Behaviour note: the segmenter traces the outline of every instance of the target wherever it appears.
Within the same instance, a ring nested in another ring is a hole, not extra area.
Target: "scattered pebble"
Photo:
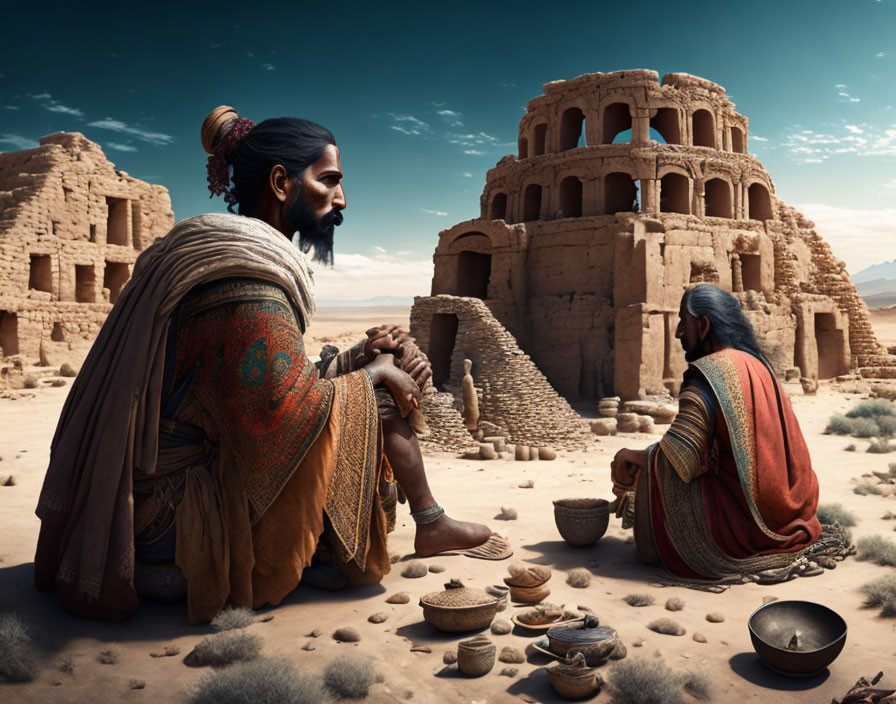
[[[368,617],[368,621],[371,623],[377,624],[385,622],[388,618],[388,614],[384,612],[377,612]]]
[[[302,650],[307,651],[312,651],[316,649],[316,648],[312,641],[308,641],[302,646]]]
[[[490,629],[493,634],[498,635],[504,635],[510,633],[512,629],[512,624],[510,621],[503,619],[495,619],[492,623]]]
[[[433,564],[428,567],[428,572],[436,574],[444,572],[446,568],[442,565],[438,564]]]
[[[519,664],[525,662],[525,657],[523,653],[520,649],[510,646],[504,646],[500,652],[498,659],[500,662],[514,664]]]
[[[518,672],[518,668],[514,667],[506,667],[501,670],[500,675],[510,677],[515,677]]]
[[[695,641],[699,643],[705,643],[708,641],[707,640],[706,636],[698,632],[695,632],[692,637],[694,641]]]
[[[351,627],[341,627],[334,632],[332,637],[336,640],[342,642],[359,642],[361,639],[360,633],[355,629]]]
[[[534,488],[535,482],[534,484],[534,480],[530,479],[529,481],[523,482],[518,485],[519,488]]]
[[[641,638],[636,638],[632,643],[633,647],[642,647],[645,641]]]
[[[315,638],[319,637],[322,633],[321,629],[317,628],[315,628],[307,635],[310,637]]]
[[[411,647],[410,652],[432,653],[431,647],[427,645],[416,645]]]
[[[129,689],[135,690],[144,689],[147,683],[143,680],[139,680],[133,679],[128,682]]]
[[[401,555],[397,553],[394,553],[390,555],[390,562],[391,564],[395,564],[401,560]]]
[[[494,520],[517,520],[518,516],[516,509],[508,506],[502,506],[499,513],[494,517]]]
[[[450,650],[443,652],[443,663],[446,665],[451,665],[456,663],[457,659],[457,655],[455,651]]]
[[[269,615],[264,617],[258,622],[264,623],[271,622],[276,617],[273,615]]]
[[[56,387],[56,388],[65,386],[68,382],[64,379],[55,379],[51,381],[50,386],[52,387]]]
[[[425,576],[428,572],[426,565],[418,561],[412,561],[401,571],[401,576],[407,578],[420,578]]]
[[[574,568],[568,573],[566,583],[573,588],[587,588],[590,584],[592,579],[592,575],[590,571],[584,568]]]
[[[16,480],[14,476],[13,475],[9,475],[7,479],[5,481],[3,485],[6,486],[12,486],[16,485]]]
[[[37,388],[38,384],[38,380],[36,376],[32,375],[26,375],[23,382],[24,388],[31,389]]]
[[[665,609],[669,611],[679,611],[683,609],[685,605],[684,601],[681,599],[676,597],[672,597],[666,601],[665,605]]]
[[[150,653],[150,656],[154,658],[167,657],[175,656],[181,653],[179,646],[166,646],[163,652],[157,653]]]
[[[775,596],[764,596],[762,600],[763,605],[774,602],[779,598]]]
[[[716,612],[712,612],[707,614],[705,618],[708,622],[713,623],[720,623],[725,621],[725,617],[720,613]]]
[[[661,618],[652,622],[647,625],[648,629],[661,634],[679,636],[684,635],[686,632],[684,628],[677,622],[668,618]]]
[[[410,595],[406,592],[399,592],[392,595],[386,599],[386,603],[393,604],[406,604],[410,602]]]

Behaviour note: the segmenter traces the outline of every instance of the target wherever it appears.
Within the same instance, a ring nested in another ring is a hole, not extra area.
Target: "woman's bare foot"
[[[487,541],[493,532],[485,525],[459,521],[450,518],[447,514],[443,514],[440,518],[432,523],[417,525],[414,545],[416,554],[422,557],[430,556],[444,551],[469,549],[481,545]]]

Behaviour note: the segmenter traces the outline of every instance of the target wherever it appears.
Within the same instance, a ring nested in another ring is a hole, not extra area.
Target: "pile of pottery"
[[[532,566],[526,566],[519,563],[513,563],[508,567],[509,577],[504,577],[504,582],[509,588],[509,597],[512,602],[527,604],[538,604],[550,595],[550,589],[544,585],[551,579],[551,568],[536,565]]]

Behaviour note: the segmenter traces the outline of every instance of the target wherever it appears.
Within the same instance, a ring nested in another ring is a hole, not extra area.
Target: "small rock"
[[[302,646],[302,650],[307,651],[312,651],[316,649],[316,648],[312,641],[308,641]]]
[[[694,641],[695,641],[699,643],[705,643],[708,641],[707,640],[706,636],[701,633],[697,632],[695,632],[692,637]]]
[[[23,382],[24,388],[31,389],[37,388],[38,384],[38,380],[36,376],[30,374],[25,376]]]
[[[406,604],[410,602],[410,595],[406,592],[400,592],[390,596],[386,599],[386,603],[393,604]]]
[[[529,481],[523,482],[518,485],[519,488],[534,488],[535,482],[534,484],[534,480],[530,479]]]
[[[258,622],[263,623],[271,622],[276,617],[273,615],[269,615],[264,617]]]
[[[493,444],[482,443],[479,447],[479,458],[483,460],[493,460],[497,458],[498,454]]]
[[[490,629],[493,634],[498,635],[504,635],[510,633],[512,629],[512,624],[510,621],[503,619],[495,619],[492,623]]]
[[[17,482],[16,481],[15,477],[13,475],[9,475],[6,480],[5,480],[3,485],[6,486],[15,486]]]
[[[349,627],[342,627],[333,632],[333,639],[342,642],[359,642],[361,638],[360,634],[355,628]]]
[[[820,556],[815,559],[818,565],[826,569],[835,569],[837,565],[837,561],[832,558],[827,556]]]
[[[518,516],[516,509],[508,506],[502,506],[499,513],[495,516],[494,520],[517,520]]]
[[[774,602],[779,598],[775,596],[764,596],[762,600],[763,605]]]
[[[679,611],[683,609],[685,605],[684,601],[682,599],[675,597],[671,597],[665,604],[665,609],[669,611]]]
[[[384,612],[376,612],[368,617],[368,621],[371,623],[377,624],[385,622],[388,618],[388,614]]]
[[[307,635],[310,637],[315,638],[319,637],[322,633],[321,629],[317,628],[315,628]]]
[[[401,576],[407,578],[420,578],[425,576],[428,572],[426,565],[418,561],[412,561],[401,571]]]
[[[556,459],[556,452],[551,448],[545,448],[539,448],[538,452],[538,456],[540,460],[552,461],[552,460]]]
[[[398,553],[394,553],[390,555],[390,562],[391,564],[395,564],[400,561],[402,556]]]
[[[431,647],[427,645],[416,645],[411,647],[410,652],[432,653]]]
[[[725,617],[720,613],[716,612],[712,612],[707,614],[705,618],[708,622],[713,623],[720,623],[725,621]]]
[[[633,647],[642,647],[645,641],[641,638],[636,638],[632,643]]]
[[[488,443],[492,444],[496,452],[501,453],[505,451],[506,447],[505,438],[501,436],[487,436],[482,439],[482,443]]]
[[[590,422],[590,426],[591,432],[599,436],[610,436],[617,428],[617,423],[616,418],[602,418]]]
[[[438,564],[429,565],[428,570],[431,573],[438,574],[444,572],[446,568],[442,565]]]
[[[73,377],[77,376],[78,370],[73,367],[70,363],[66,362],[61,365],[60,369],[59,374],[64,377]]]
[[[55,379],[51,381],[50,386],[58,388],[58,387],[62,387],[66,386],[67,382],[65,379]]]
[[[144,689],[146,686],[146,682],[143,680],[139,680],[133,679],[128,682],[129,689],[135,690]]]
[[[500,674],[501,676],[514,677],[518,674],[518,668],[514,667],[506,667],[501,670]]]
[[[517,648],[510,646],[504,646],[499,655],[498,660],[503,663],[518,664],[525,662],[525,657],[522,651]]]
[[[456,663],[457,659],[456,651],[448,650],[443,653],[443,663],[446,665],[451,665]]]

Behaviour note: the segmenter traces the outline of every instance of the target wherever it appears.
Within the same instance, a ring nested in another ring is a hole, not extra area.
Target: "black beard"
[[[685,350],[685,358],[687,362],[692,363],[703,357],[710,353],[710,351],[707,347],[707,340],[700,340],[695,347],[690,350]]]
[[[312,260],[331,266],[334,262],[333,250],[334,246],[334,228],[342,224],[343,216],[340,210],[333,209],[319,218],[315,217],[312,210],[305,200],[300,189],[296,197],[287,212],[287,220],[293,230],[299,233],[299,241],[298,245],[301,251],[306,254],[313,248]]]

